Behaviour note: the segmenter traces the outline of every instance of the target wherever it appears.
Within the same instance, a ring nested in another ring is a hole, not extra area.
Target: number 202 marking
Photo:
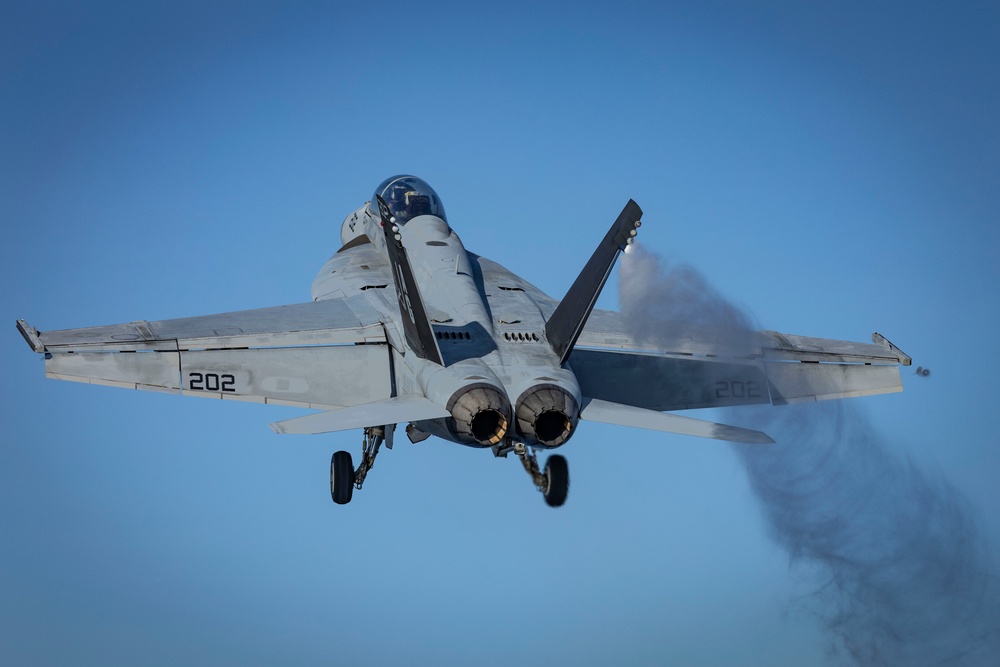
[[[192,372],[189,375],[189,386],[190,390],[200,391],[223,392],[235,392],[235,377],[231,374],[223,374]]]
[[[716,398],[722,399],[762,398],[761,385],[756,381],[718,381],[716,384]]]

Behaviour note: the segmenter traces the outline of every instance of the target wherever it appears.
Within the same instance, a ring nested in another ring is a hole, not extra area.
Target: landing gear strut
[[[386,431],[385,427],[380,426],[378,427],[368,427],[364,429],[362,461],[355,474],[354,481],[355,488],[360,490],[368,473],[374,465],[375,459],[381,446],[385,440]],[[387,445],[391,448],[391,444]]]
[[[390,426],[366,427],[364,431],[362,461],[357,470],[354,469],[351,454],[345,451],[339,451],[334,454],[331,461],[331,495],[334,502],[338,504],[346,504],[351,501],[354,489],[361,489],[368,473],[374,465],[375,459],[383,442],[391,449],[391,434],[395,424]]]
[[[563,505],[568,495],[569,481],[568,465],[566,460],[563,456],[556,454],[550,455],[545,464],[544,471],[539,468],[536,455],[524,443],[516,443],[514,447],[514,451],[520,459],[522,464],[532,479],[536,487],[543,495],[547,504],[553,507],[559,507]]]

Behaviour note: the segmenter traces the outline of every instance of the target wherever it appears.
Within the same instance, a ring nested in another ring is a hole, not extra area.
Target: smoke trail
[[[772,446],[737,446],[773,539],[788,552],[791,565],[817,586],[804,604],[823,621],[831,635],[831,652],[862,665],[995,665],[1000,655],[1000,599],[985,545],[962,494],[942,480],[930,478],[911,461],[899,458],[872,428],[861,411],[862,405],[849,400],[733,411],[733,421],[764,430],[778,442]],[[622,263],[620,281],[622,313],[635,335],[654,347],[673,339],[685,327],[719,327],[725,331],[724,338],[754,340],[749,318],[720,295],[691,267],[664,269],[658,257],[637,248]]]

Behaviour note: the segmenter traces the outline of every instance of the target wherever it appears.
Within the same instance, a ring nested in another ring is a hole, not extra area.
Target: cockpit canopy
[[[413,218],[423,215],[432,215],[447,221],[444,208],[436,192],[423,180],[411,175],[399,175],[387,179],[378,186],[371,200],[371,211],[377,218],[378,214],[378,208],[375,195],[379,195],[386,201],[392,214],[396,219],[397,224],[403,225]]]

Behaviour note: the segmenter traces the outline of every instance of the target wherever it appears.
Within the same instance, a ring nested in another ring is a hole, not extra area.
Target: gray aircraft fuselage
[[[393,370],[397,394],[421,394],[452,412],[453,418],[421,423],[423,430],[443,438],[471,446],[484,447],[496,445],[512,430],[511,417],[516,419],[518,439],[531,445],[549,447],[563,444],[573,435],[582,398],[579,384],[571,369],[561,367],[560,359],[544,339],[546,315],[519,279],[512,275],[508,285],[488,292],[483,281],[479,257],[467,251],[460,238],[444,219],[426,214],[409,220],[399,229],[444,365],[407,353],[400,331],[386,330],[394,349]],[[388,264],[386,234],[369,203],[348,216],[342,227],[342,241],[352,252],[335,254],[321,269],[312,286],[313,300],[335,299],[360,290],[379,290],[388,297],[382,301],[386,320],[399,320],[393,285],[384,283],[383,273],[375,273],[371,267]],[[471,428],[478,414],[485,432]]]

